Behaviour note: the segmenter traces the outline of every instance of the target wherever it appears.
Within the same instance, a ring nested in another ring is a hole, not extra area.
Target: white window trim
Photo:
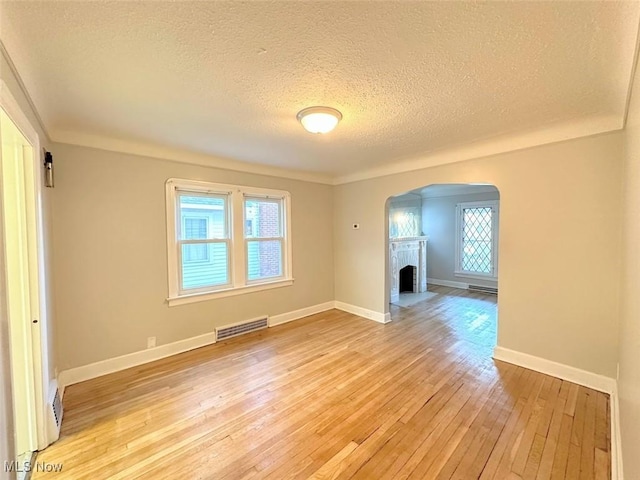
[[[454,276],[461,277],[498,281],[498,243],[499,221],[499,201],[494,200],[490,201],[463,202],[456,205],[456,223],[455,246],[455,265]],[[461,268],[462,228],[462,219],[463,209],[470,208],[477,208],[480,207],[492,207],[492,273],[486,274],[479,272],[474,272],[466,271]]]
[[[165,184],[166,198],[167,231],[168,288],[169,292],[167,300],[169,306],[174,306],[249,293],[292,285],[294,281],[292,274],[292,250],[290,193],[285,191],[181,179],[171,178]],[[227,241],[229,246],[229,268],[230,284],[188,291],[180,291],[180,270],[177,236],[177,213],[176,202],[178,189],[204,193],[213,193],[229,195],[228,217],[229,237]],[[245,196],[259,198],[274,198],[281,199],[283,203],[283,275],[262,281],[258,280],[248,281],[246,265],[247,261],[246,254],[244,232],[245,221],[244,214],[244,200]]]

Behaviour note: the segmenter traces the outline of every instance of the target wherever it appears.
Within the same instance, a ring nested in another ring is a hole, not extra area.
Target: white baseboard
[[[268,323],[270,327],[286,323],[335,308],[334,301],[330,301],[324,303],[308,307],[294,311],[272,316],[269,317]]]
[[[357,306],[337,301],[335,301],[334,304],[336,309],[337,309],[375,321],[383,324],[391,322],[390,313],[383,313],[370,310]]]
[[[469,285],[468,283],[454,281],[444,280],[432,278],[427,278],[427,285],[431,284],[436,285],[449,287],[463,289],[468,289]]]
[[[175,342],[101,361],[67,370],[61,371],[58,377],[58,381],[61,397],[63,396],[65,387],[77,383],[154,361],[191,350],[215,343],[215,331],[198,336],[189,338]],[[269,326],[271,327],[335,308],[335,303],[332,301],[269,317]]]
[[[620,423],[619,406],[617,383],[615,379],[576,368],[520,352],[497,346],[494,350],[494,359],[517,365],[533,370],[602,392],[609,394],[611,413],[610,424],[611,434],[611,454],[612,480],[623,480],[623,475]]]
[[[617,381],[613,392],[610,396],[611,422],[611,464],[612,480],[624,480],[623,461],[621,443],[620,415],[619,406],[619,398],[617,385]]]
[[[502,361],[520,366],[581,385],[592,389],[612,395],[616,388],[616,383],[615,379],[583,370],[570,366],[524,353],[497,346],[494,350],[493,358]]]
[[[151,362],[157,360],[215,343],[215,332],[210,332],[202,335],[159,346],[152,348],[135,352],[60,372],[59,380],[60,384],[64,387],[94,378]]]

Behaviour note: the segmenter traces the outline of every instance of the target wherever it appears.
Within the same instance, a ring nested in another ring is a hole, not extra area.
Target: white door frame
[[[29,261],[31,309],[32,316],[39,321],[30,325],[32,352],[31,358],[25,359],[33,371],[33,393],[35,400],[34,411],[35,423],[32,435],[35,440],[34,450],[44,449],[49,444],[46,429],[46,410],[47,406],[46,393],[49,387],[47,378],[49,374],[47,326],[49,318],[47,304],[46,268],[44,250],[43,204],[42,199],[43,177],[42,154],[39,135],[9,90],[5,82],[0,79],[0,106],[20,131],[32,147],[32,162],[25,162],[25,179],[26,213],[28,229],[28,253]]]

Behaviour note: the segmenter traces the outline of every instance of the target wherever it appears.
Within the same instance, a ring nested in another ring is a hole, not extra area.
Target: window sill
[[[476,279],[492,281],[498,282],[498,277],[490,274],[473,273],[469,273],[460,271],[456,271],[455,273],[454,271],[454,276],[458,277],[462,277]]]
[[[250,293],[293,285],[295,279],[291,279],[281,280],[265,283],[256,284],[222,290],[184,295],[177,297],[169,297],[167,300],[169,306],[175,306],[198,302]]]

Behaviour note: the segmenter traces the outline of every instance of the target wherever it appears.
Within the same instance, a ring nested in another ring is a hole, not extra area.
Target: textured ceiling
[[[53,140],[103,144],[112,141],[149,144],[250,162],[337,175],[344,175],[499,136],[511,135],[557,124],[614,117],[622,125],[637,31],[639,3],[595,2],[247,2],[0,2],[0,35]],[[335,132],[325,136],[307,134],[296,121],[296,112],[311,105],[327,105],[339,109],[345,117]]]
[[[433,198],[449,196],[464,195],[486,193],[493,193],[497,191],[497,187],[490,185],[451,184],[434,184],[412,192],[425,198]]]

